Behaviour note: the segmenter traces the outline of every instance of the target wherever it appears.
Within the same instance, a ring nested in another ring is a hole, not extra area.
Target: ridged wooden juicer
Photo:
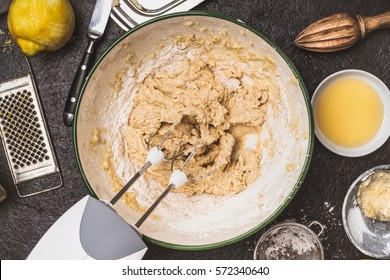
[[[364,39],[366,35],[375,30],[381,29],[390,28],[390,11],[388,11],[379,15],[370,17],[359,16],[352,16],[345,13],[340,13],[319,20],[310,25],[299,34],[294,41],[294,44],[299,47],[310,51],[321,52],[333,52],[346,49],[352,46],[360,39]]]

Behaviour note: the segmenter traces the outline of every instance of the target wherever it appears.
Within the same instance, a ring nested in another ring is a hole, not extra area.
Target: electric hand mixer
[[[148,248],[143,241],[142,236],[138,229],[161,201],[173,188],[182,186],[188,182],[198,181],[211,174],[209,173],[194,179],[189,180],[183,169],[195,154],[198,149],[196,145],[179,170],[173,170],[173,163],[175,159],[175,153],[172,159],[171,169],[172,173],[169,181],[169,185],[161,195],[138,221],[135,225],[135,227],[129,224],[115,212],[113,206],[121,197],[146,171],[150,167],[161,163],[164,159],[164,154],[160,148],[172,130],[171,128],[165,135],[159,145],[149,150],[147,155],[145,164],[115,196],[110,202],[96,199],[89,195],[80,200],[56,221],[40,240],[29,255],[27,259],[135,259],[142,259]]]

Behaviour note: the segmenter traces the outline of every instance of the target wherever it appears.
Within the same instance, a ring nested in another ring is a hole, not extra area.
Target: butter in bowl
[[[344,228],[348,237],[355,247],[368,256],[380,259],[390,259],[390,165],[382,165],[370,169],[359,176],[352,184],[345,197],[342,212]]]

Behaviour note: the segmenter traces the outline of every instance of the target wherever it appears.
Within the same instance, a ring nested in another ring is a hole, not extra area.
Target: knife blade
[[[103,35],[110,15],[112,6],[114,0],[97,0],[93,14],[88,28],[88,34],[91,38],[95,36],[99,38]]]
[[[109,18],[114,0],[97,0],[95,6],[91,20],[87,31],[88,41],[87,47],[85,51],[73,81],[67,98],[63,115],[63,121],[66,126],[70,126],[73,124],[74,116],[77,104],[82,88],[92,66],[98,41],[102,38]]]

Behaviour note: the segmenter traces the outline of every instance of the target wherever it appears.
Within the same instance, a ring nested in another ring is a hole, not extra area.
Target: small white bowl
[[[315,133],[319,141],[328,149],[336,154],[348,157],[360,157],[371,153],[376,150],[384,144],[390,135],[390,92],[386,85],[379,79],[375,76],[365,71],[352,69],[348,69],[334,73],[323,80],[317,88],[314,93],[311,101],[314,115],[315,125]],[[370,142],[358,147],[345,147],[337,145],[331,141],[321,132],[316,119],[316,104],[319,97],[329,85],[337,80],[344,79],[346,78],[353,78],[361,80],[369,84],[375,89],[382,101],[384,108],[384,115],[381,127],[377,134]]]

